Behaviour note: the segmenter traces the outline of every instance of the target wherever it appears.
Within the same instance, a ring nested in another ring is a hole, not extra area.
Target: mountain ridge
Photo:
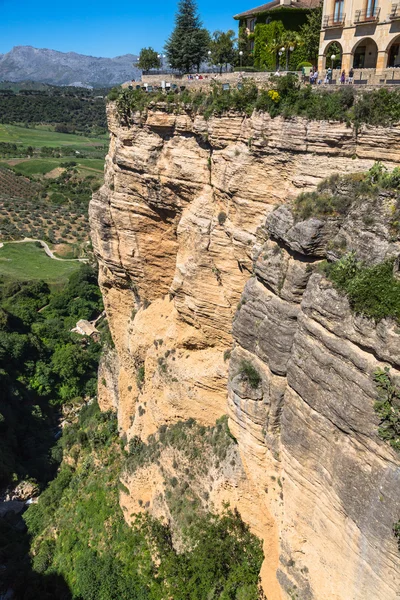
[[[62,52],[46,48],[36,48],[32,46],[14,46],[8,53],[0,54],[0,80],[6,80],[12,82],[19,82],[27,80],[55,85],[75,85],[79,84],[84,86],[99,87],[119,84],[130,79],[136,79],[140,77],[141,71],[132,65],[138,59],[137,55],[131,54],[121,55],[113,58],[97,57],[80,54],[72,51],[68,52]]]

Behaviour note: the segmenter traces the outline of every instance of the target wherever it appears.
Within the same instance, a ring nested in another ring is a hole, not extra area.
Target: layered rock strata
[[[371,214],[371,203],[355,207],[345,218],[311,219],[297,224],[288,206],[281,206],[269,216],[255,250],[254,276],[247,282],[233,326],[234,346],[230,363],[229,406],[233,433],[237,438],[251,477],[267,490],[271,451],[279,465],[283,501],[275,515],[280,524],[280,561],[278,579],[286,593],[302,599],[325,598],[356,599],[397,598],[400,590],[400,555],[391,530],[400,513],[400,456],[377,436],[379,420],[373,408],[376,400],[375,370],[389,366],[394,380],[400,381],[399,327],[392,319],[377,323],[352,313],[348,301],[318,269],[319,259],[334,253],[346,236],[346,251],[353,252],[372,265],[399,255],[400,243],[394,240],[389,226],[393,204],[386,195],[375,202],[372,221],[365,225],[366,216]],[[242,375],[244,361],[254,365],[261,379],[256,395]],[[368,236],[369,248],[364,243]]]
[[[207,120],[190,114],[169,114],[161,107],[133,117],[129,125],[121,125],[113,104],[107,107],[111,141],[106,163],[105,184],[91,201],[90,216],[93,244],[100,268],[100,281],[116,354],[103,362],[98,395],[103,408],[116,406],[121,430],[128,438],[137,435],[144,439],[164,424],[192,418],[207,426],[228,412],[241,459],[240,475],[230,472],[227,481],[212,493],[215,507],[229,496],[264,543],[263,585],[269,600],[283,598],[355,600],[394,599],[400,587],[398,554],[390,529],[398,501],[399,465],[395,453],[376,437],[377,419],[372,407],[376,392],[370,375],[377,365],[389,363],[397,369],[398,337],[394,324],[377,325],[352,315],[346,302],[321,275],[312,272],[312,265],[333,250],[327,243],[337,235],[361,240],[356,230],[311,220],[301,229],[285,206],[299,191],[315,189],[318,182],[331,174],[365,171],[379,158],[390,168],[400,162],[400,129],[369,128],[359,132],[337,123],[274,119],[256,112],[249,118],[235,113]],[[131,500],[121,498],[130,509],[145,495],[150,509],[156,511],[159,483],[156,477],[141,473],[147,492],[140,494],[138,480],[126,478]],[[383,232],[366,234],[358,244],[368,250],[379,237],[378,259],[394,252]],[[262,376],[262,384],[253,389],[240,374],[242,361],[251,363]]]

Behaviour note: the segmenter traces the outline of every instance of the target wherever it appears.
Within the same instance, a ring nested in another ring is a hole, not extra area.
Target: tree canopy
[[[233,64],[236,60],[237,56],[237,52],[235,46],[236,39],[234,30],[228,30],[227,32],[217,31],[214,32],[209,46],[211,51],[210,60],[213,65],[218,65],[220,68],[221,73],[223,65]]]
[[[322,17],[322,3],[319,7],[311,11],[307,16],[307,22],[301,27],[300,32],[303,46],[309,59],[317,62],[318,58],[320,36]]]
[[[182,72],[189,72],[194,68],[199,70],[201,62],[206,58],[210,40],[208,31],[203,26],[197,11],[197,6],[195,0],[180,0],[178,7],[178,11],[175,18],[175,27],[168,40],[165,47],[169,63],[170,63],[172,68],[178,69]]]
[[[147,71],[153,68],[160,68],[160,60],[156,51],[151,47],[146,48],[142,48],[139,55],[139,60],[136,66],[145,71]]]

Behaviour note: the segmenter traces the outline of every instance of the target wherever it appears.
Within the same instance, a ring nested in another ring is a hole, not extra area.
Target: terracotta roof
[[[291,4],[281,4],[279,0],[272,0],[272,1],[249,10],[238,14],[233,17],[235,19],[240,19],[261,13],[267,12],[271,10],[277,9],[281,7],[285,8],[300,9],[312,9],[317,8],[320,4],[320,0],[292,0]]]

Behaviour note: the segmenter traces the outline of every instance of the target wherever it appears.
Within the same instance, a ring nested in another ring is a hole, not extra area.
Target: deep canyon
[[[315,190],[319,182],[333,175],[366,172],[380,159],[390,170],[400,164],[400,127],[348,127],[344,123],[281,118],[254,111],[251,117],[234,112],[208,119],[185,111],[171,115],[162,104],[133,115],[128,124],[121,121],[114,103],[108,103],[108,120],[111,137],[103,187],[94,196],[90,206],[91,237],[99,266],[100,285],[115,348],[104,354],[99,371],[99,402],[102,409],[116,408],[121,435],[144,440],[164,425],[193,418],[202,425],[213,426],[218,418],[228,414],[230,430],[237,442],[222,459],[192,484],[207,491],[203,506],[219,512],[226,501],[238,509],[255,534],[262,538],[265,558],[260,576],[267,600],[394,600],[400,596],[400,554],[391,528],[400,517],[400,455],[376,434],[380,421],[373,407],[378,395],[373,376],[376,369],[389,366],[394,380],[400,376],[399,327],[389,318],[376,323],[352,312],[348,301],[316,267],[323,259],[338,259],[340,247],[353,252],[369,265],[400,255],[400,240],[389,231],[390,198],[378,198],[373,210],[366,204],[358,205],[344,218],[297,220],[290,205],[298,193]],[[158,518],[171,518],[165,498],[162,470],[178,480],[185,465],[165,450],[158,461],[124,474],[120,500],[127,522],[137,512],[148,510]],[[261,380],[254,387],[242,376],[243,365],[252,365]]]

